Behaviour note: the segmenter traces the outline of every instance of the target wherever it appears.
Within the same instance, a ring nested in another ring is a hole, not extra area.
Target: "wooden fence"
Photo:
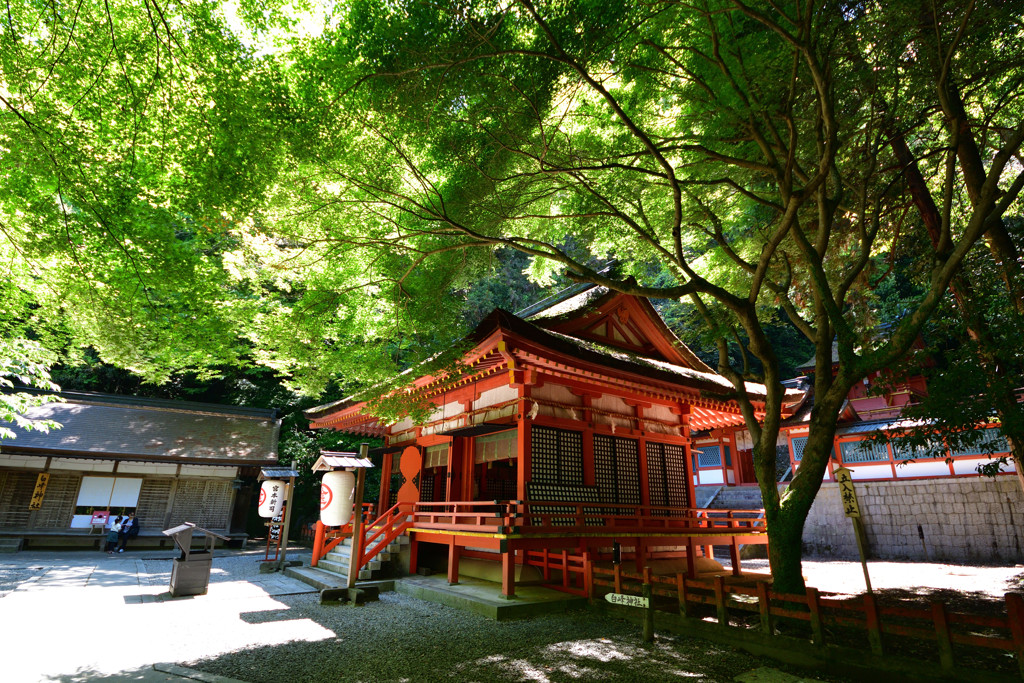
[[[815,588],[808,588],[805,595],[785,594],[772,591],[765,581],[752,586],[728,585],[723,577],[704,580],[688,579],[682,573],[671,576],[653,576],[648,569],[641,575],[625,572],[619,564],[608,570],[589,563],[591,597],[596,597],[597,587],[611,588],[614,593],[642,594],[644,584],[649,584],[651,595],[662,598],[659,606],[663,609],[677,608],[680,617],[692,617],[702,604],[713,608],[716,623],[726,630],[740,615],[746,621],[756,613],[760,632],[770,639],[776,635],[778,622],[804,624],[814,646],[838,645],[848,647],[852,644],[841,639],[854,638],[853,647],[863,647],[863,639],[874,656],[888,654],[906,657],[915,648],[907,646],[911,640],[937,649],[941,670],[953,672],[963,647],[997,650],[1015,657],[1019,676],[1024,679],[1024,597],[1017,593],[1005,594],[1006,614],[999,616],[983,616],[951,612],[942,602],[933,602],[930,608],[880,606],[874,595],[867,594],[851,600],[824,597]],[[899,652],[886,644],[899,641]],[[735,626],[749,631],[749,624]]]

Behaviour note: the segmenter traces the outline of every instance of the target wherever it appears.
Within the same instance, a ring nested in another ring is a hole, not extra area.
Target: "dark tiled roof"
[[[0,423],[16,432],[16,438],[0,441],[0,450],[7,453],[92,457],[113,457],[119,460],[166,461],[185,463],[255,465],[277,462],[277,446],[280,424],[275,411],[213,404],[129,397],[101,394],[68,392],[61,395],[67,400],[31,409],[26,416],[32,419],[49,419],[61,424],[63,428],[47,433],[23,430],[9,423]]]

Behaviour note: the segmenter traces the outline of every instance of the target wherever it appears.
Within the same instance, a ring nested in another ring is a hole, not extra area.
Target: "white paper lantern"
[[[321,511],[321,522],[328,526],[339,526],[347,524],[351,519],[353,511],[353,501],[355,481],[355,475],[348,471],[331,471],[324,474],[321,485],[320,505]]]
[[[268,479],[262,482],[259,497],[258,511],[260,516],[266,518],[272,518],[276,516],[281,512],[285,498],[286,484],[283,480]]]

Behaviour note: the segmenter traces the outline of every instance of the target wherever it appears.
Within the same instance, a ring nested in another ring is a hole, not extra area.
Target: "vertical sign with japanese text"
[[[38,474],[36,483],[29,504],[29,510],[37,510],[41,509],[47,485],[50,475],[49,473],[44,472]]]
[[[839,493],[844,512],[847,517],[856,518],[860,518],[861,515],[859,505],[853,483],[851,471],[843,467],[839,467],[834,470],[835,479],[839,487]]]

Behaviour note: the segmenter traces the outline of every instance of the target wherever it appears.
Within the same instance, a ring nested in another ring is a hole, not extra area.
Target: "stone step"
[[[410,542],[409,537],[405,535],[401,535],[394,539],[389,545],[398,547],[407,546]],[[352,543],[352,537],[346,537],[339,543],[337,547],[351,547]]]
[[[316,568],[322,571],[331,573],[339,577],[347,577],[348,571],[348,564],[340,564],[324,559],[319,561]],[[359,571],[358,580],[368,580],[373,578],[373,569],[365,568]]]
[[[347,585],[347,578],[333,573],[310,567],[289,567],[284,570],[285,575],[303,582],[320,591],[327,590],[337,590],[344,589]],[[394,590],[395,584],[394,580],[364,580],[360,578],[356,585],[357,588],[374,588],[382,592]]]
[[[347,555],[341,555],[333,553],[329,553],[320,561],[321,563],[325,561],[337,566],[344,567],[346,572],[350,562],[350,557]],[[365,568],[363,569],[376,570],[380,569],[383,564],[381,560],[374,558],[368,562]]]
[[[23,539],[19,538],[4,538],[0,540],[0,553],[16,553],[21,550]]]

